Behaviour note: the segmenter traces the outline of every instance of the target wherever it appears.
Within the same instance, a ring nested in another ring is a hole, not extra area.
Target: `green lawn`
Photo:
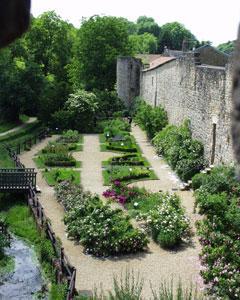
[[[40,130],[41,126],[40,122],[36,122],[31,124],[27,124],[25,128],[21,129],[16,132],[0,137],[0,167],[4,168],[13,167],[15,167],[14,166],[4,146],[4,144],[8,144],[13,147],[17,147],[15,146],[19,143],[23,143],[26,140],[32,137]]]
[[[60,168],[56,168],[58,169],[52,169],[49,171],[44,171],[43,174],[44,177],[47,182],[50,186],[55,186],[60,181],[68,180],[71,181],[76,184],[80,184],[80,172],[72,169]]]

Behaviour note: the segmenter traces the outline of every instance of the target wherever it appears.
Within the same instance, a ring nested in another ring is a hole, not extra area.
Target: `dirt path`
[[[25,123],[19,126],[13,128],[9,130],[2,133],[0,133],[0,137],[4,136],[17,131],[24,128],[29,124],[36,122],[37,118],[35,117],[30,117]]]
[[[193,245],[178,251],[166,251],[162,249],[154,243],[150,243],[148,252],[135,255],[124,256],[120,258],[114,257],[110,259],[99,259],[83,254],[83,248],[72,241],[68,241],[63,220],[64,212],[61,206],[57,202],[55,197],[53,188],[47,185],[40,172],[37,174],[37,183],[42,191],[40,200],[45,210],[46,215],[51,219],[53,229],[61,239],[63,246],[70,261],[77,268],[77,275],[76,288],[82,292],[90,293],[96,286],[99,290],[102,285],[104,290],[112,289],[112,284],[113,274],[119,275],[127,269],[133,270],[135,273],[139,272],[145,283],[143,293],[145,299],[151,299],[151,291],[149,281],[151,281],[153,287],[158,288],[160,283],[164,280],[170,281],[173,278],[177,279],[181,278],[183,285],[189,286],[190,282],[194,284],[200,282],[199,270],[200,266],[198,259],[199,247],[194,241]],[[74,153],[75,158],[82,161],[82,169],[81,173],[83,187],[99,194],[106,189],[102,186],[101,169],[101,162],[114,154],[101,152],[97,135],[84,135],[84,147],[83,152]],[[32,150],[21,155],[21,161],[28,167],[37,167],[32,159],[36,153],[42,149],[50,141],[56,137],[52,137],[45,140],[32,148]]]
[[[180,187],[182,186],[182,183],[166,162],[165,162],[163,158],[158,156],[154,148],[150,143],[147,138],[146,134],[136,125],[132,125],[132,133],[141,149],[143,154],[149,162],[157,176],[158,176],[159,180],[141,181],[131,184],[136,186],[143,187],[154,192],[162,191],[167,192],[174,192],[178,194],[181,198],[183,204],[189,217],[191,217],[193,225],[199,217],[198,215],[193,213],[194,207],[194,199],[192,191],[180,191]]]

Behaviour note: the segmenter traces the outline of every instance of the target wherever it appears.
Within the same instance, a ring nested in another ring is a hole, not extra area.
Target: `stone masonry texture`
[[[148,103],[153,106],[161,105],[168,112],[169,123],[179,125],[185,120],[189,119],[193,137],[199,140],[203,143],[207,162],[217,164],[226,163],[230,163],[234,161],[232,146],[231,127],[232,101],[232,71],[233,65],[231,61],[225,66],[201,65],[196,65],[193,57],[186,56],[171,61],[150,70],[146,69],[140,71],[140,96]],[[122,91],[120,97],[127,102],[129,98],[129,85],[131,84],[132,94],[134,89],[134,81],[129,82],[128,68],[130,63],[135,63],[127,58],[124,61],[122,57],[118,62],[118,84],[118,91]],[[138,95],[138,86],[135,90],[135,95]],[[139,67],[138,61],[136,66]]]

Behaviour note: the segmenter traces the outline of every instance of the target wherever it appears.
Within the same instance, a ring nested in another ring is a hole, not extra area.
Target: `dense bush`
[[[114,137],[117,136],[125,137],[128,133],[130,130],[130,124],[126,121],[120,118],[115,119],[101,122],[102,131],[104,132],[104,135],[107,140],[109,140]]]
[[[127,208],[136,211],[134,215],[140,219],[145,221],[149,232],[153,237],[154,240],[164,248],[171,248],[178,245],[182,240],[190,238],[190,227],[188,218],[184,215],[184,210],[181,206],[180,199],[177,195],[172,195],[161,193],[150,193],[145,190],[134,187],[128,187],[118,180],[117,180],[112,183],[112,188],[102,193],[106,198],[115,200]]]
[[[42,153],[45,154],[54,154],[63,153],[67,153],[68,149],[68,146],[64,144],[60,143],[52,142],[50,142],[46,147],[42,149]]]
[[[235,172],[233,167],[220,166],[213,169],[210,174],[198,174],[193,177],[193,188],[197,189],[195,193],[196,197],[196,203],[198,204],[200,213],[205,215],[204,219],[198,223],[198,232],[200,236],[200,241],[202,245],[201,261],[205,268],[201,272],[205,282],[209,285],[211,292],[222,299],[232,299],[236,300],[240,298],[240,271],[239,267],[240,263],[240,218],[239,183],[235,177]]]
[[[66,143],[75,143],[79,142],[80,136],[77,130],[70,130],[72,129],[64,131],[61,137],[61,140]]]
[[[180,199],[177,195],[161,194],[160,195],[162,203],[150,211],[147,216],[147,225],[152,234],[154,240],[158,243],[165,248],[171,248],[178,245],[182,240],[188,238],[190,235],[190,229],[189,222],[188,218],[184,215],[184,211],[180,203]]]
[[[81,132],[91,132],[95,125],[94,120],[98,106],[96,94],[82,90],[77,90],[74,94],[70,94],[69,98],[66,102],[63,110],[58,111],[53,114],[53,126],[62,129],[68,129],[70,128],[75,129]]]
[[[116,91],[110,91],[106,90],[102,91],[98,90],[94,90],[95,96],[96,94],[98,104],[97,117],[103,118],[106,117],[111,117],[117,112],[123,111],[124,107],[124,105],[122,101],[117,95]]]
[[[156,107],[152,107],[151,105],[147,104],[143,101],[140,101],[137,106],[136,111],[135,120],[138,125],[146,131],[149,138],[151,139],[160,131],[167,125],[168,121],[167,114],[165,110],[160,106]]]
[[[69,154],[66,152],[61,152],[57,153],[52,153],[46,154],[43,156],[44,164],[47,166],[74,166],[76,165],[76,161],[71,154]]]
[[[228,202],[227,195],[226,193],[216,194],[210,194],[203,188],[201,188],[196,195],[196,200],[199,207],[199,211],[201,214],[205,214],[212,218],[216,216],[223,216],[228,206]]]
[[[193,140],[191,136],[191,132],[189,126],[189,122],[186,121],[179,127],[172,125],[168,125],[160,132],[154,137],[153,142],[158,154],[163,155],[172,168],[176,171],[178,175],[182,180],[186,181],[201,170],[203,168],[204,162],[203,154],[204,152],[203,146],[198,140]]]
[[[199,174],[195,175],[192,179],[192,185],[195,190],[199,188],[200,187],[204,188],[207,192],[212,194],[224,192],[235,195],[240,195],[240,184],[236,177],[235,172],[235,168],[230,166],[218,166],[212,169],[210,174]]]
[[[69,183],[63,182],[57,186],[56,193],[59,200],[64,206],[66,210],[66,214],[64,220],[67,226],[68,236],[77,240],[84,246],[86,252],[98,256],[106,256],[119,254],[132,253],[144,250],[147,245],[148,241],[145,234],[138,229],[134,229],[130,222],[129,217],[126,217],[120,209],[116,210],[112,210],[109,205],[104,205],[98,196],[94,196],[89,193],[90,192],[84,193],[81,187],[77,187]]]

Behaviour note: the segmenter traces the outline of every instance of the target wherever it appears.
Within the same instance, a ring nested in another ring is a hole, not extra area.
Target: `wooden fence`
[[[52,262],[55,268],[56,272],[56,281],[58,284],[62,283],[67,282],[67,286],[68,288],[66,300],[72,300],[76,291],[75,287],[76,277],[76,269],[70,264],[68,259],[63,249],[60,244],[57,240],[54,232],[48,219],[45,214],[44,210],[37,196],[34,186],[29,181],[29,187],[27,193],[27,198],[28,204],[32,212],[39,230],[44,231],[51,242],[53,248],[55,253],[56,259]],[[16,168],[26,169],[24,165],[21,162],[17,154],[13,149],[8,146],[6,146],[10,156],[13,160]],[[46,131],[40,135],[38,135],[38,139],[46,137]]]
[[[58,241],[55,236],[55,234],[49,221],[44,212],[44,210],[39,200],[33,187],[30,186],[27,197],[29,207],[30,207],[35,219],[39,229],[45,232],[47,236],[51,242],[53,248],[57,259],[52,262],[56,270],[56,283],[62,283],[67,281],[68,290],[67,295],[67,300],[72,300],[75,293],[76,269],[70,264],[68,259],[63,249]]]
[[[36,173],[34,168],[0,168],[0,191],[19,191],[28,190],[29,188],[29,184],[31,184],[35,189],[36,185]]]

